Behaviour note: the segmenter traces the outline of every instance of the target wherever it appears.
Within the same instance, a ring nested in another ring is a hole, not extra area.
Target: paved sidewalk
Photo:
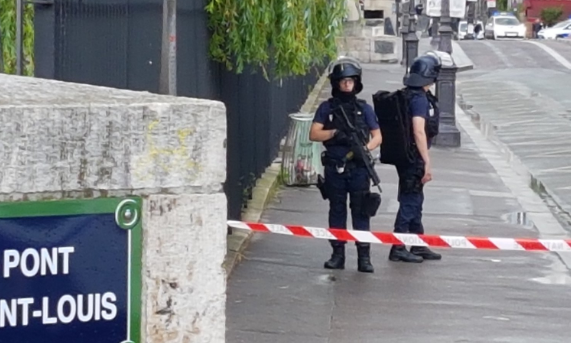
[[[227,326],[227,342],[232,343],[308,343],[427,342],[431,343],[476,342],[558,343],[567,341],[571,310],[566,301],[571,295],[571,278],[568,270],[558,254],[521,252],[470,250],[439,250],[443,255],[443,261],[416,264],[394,263],[387,260],[390,246],[374,245],[372,255],[375,274],[361,274],[356,271],[356,252],[353,244],[348,244],[346,269],[342,271],[327,271],[321,266],[331,253],[327,241],[267,234],[255,234],[243,261],[235,270],[228,283]],[[435,234],[510,237],[538,237],[539,232],[550,237],[561,237],[562,232],[546,206],[503,161],[501,157],[462,114],[460,121],[466,126],[461,149],[431,149],[434,179],[427,187],[424,221],[428,234]],[[327,222],[327,203],[322,200],[316,188],[284,188],[262,216],[262,222],[326,227]],[[374,231],[391,231],[398,205],[396,200],[397,178],[393,166],[378,165],[377,169],[383,181],[383,203],[372,225]],[[361,94],[370,104],[372,93],[380,89],[395,89],[402,83],[402,68],[395,66],[373,66],[365,72],[365,91]],[[531,217],[539,221],[539,226],[528,222],[516,223],[515,218]],[[535,211],[526,216],[516,214],[530,208]]]

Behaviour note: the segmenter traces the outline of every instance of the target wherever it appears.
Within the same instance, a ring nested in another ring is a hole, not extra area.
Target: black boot
[[[432,251],[426,247],[422,246],[413,246],[410,248],[410,252],[415,255],[421,257],[426,260],[441,260],[442,256]]]
[[[414,254],[413,254],[407,250],[406,249],[405,245],[393,245],[390,251],[389,258],[390,261],[401,261],[406,262],[419,263],[423,262],[423,258]]]
[[[345,259],[345,246],[343,245],[335,245],[337,246],[333,246],[333,252],[330,259],[324,263],[324,268],[327,269],[344,269]]]
[[[374,268],[372,264],[371,265],[370,254],[370,244],[364,244],[362,243],[357,245],[358,261],[358,270],[359,272],[368,273],[374,273]]]

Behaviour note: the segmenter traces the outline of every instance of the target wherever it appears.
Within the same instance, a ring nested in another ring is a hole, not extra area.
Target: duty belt
[[[337,169],[338,173],[342,173],[346,170],[353,169],[359,167],[364,167],[364,162],[362,161],[353,159],[353,152],[348,153],[345,157],[341,158],[330,156],[326,151],[321,154],[321,159],[323,166],[331,166]]]

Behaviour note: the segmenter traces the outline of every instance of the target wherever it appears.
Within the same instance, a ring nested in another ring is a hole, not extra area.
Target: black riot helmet
[[[416,58],[413,62],[410,68],[408,77],[404,83],[405,86],[414,87],[423,87],[435,83],[440,72],[441,64],[442,66],[441,60],[436,53],[427,53]]]
[[[363,85],[361,81],[362,69],[360,63],[356,59],[349,57],[341,56],[336,60],[331,63],[328,68],[328,76],[330,80],[331,86],[335,89],[339,89],[339,81],[345,78],[349,77],[355,79],[355,84],[353,94],[357,94],[361,92],[363,88]]]

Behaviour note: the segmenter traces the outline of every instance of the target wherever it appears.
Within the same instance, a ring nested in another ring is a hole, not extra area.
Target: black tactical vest
[[[426,122],[425,126],[425,130],[428,138],[430,139],[438,135],[439,131],[439,124],[440,112],[438,102],[438,98],[429,91],[425,93],[432,109],[432,114]]]
[[[366,122],[363,111],[364,105],[367,103],[363,100],[359,99],[353,102],[342,102],[335,98],[330,98],[328,101],[330,105],[331,112],[328,117],[326,122],[324,124],[324,130],[343,130],[346,128],[344,116],[338,107],[342,106],[348,118],[356,129],[363,132],[364,137],[370,138],[370,129]],[[348,145],[346,142],[344,143],[337,142],[335,138],[334,138],[324,142],[324,146],[344,145]]]

